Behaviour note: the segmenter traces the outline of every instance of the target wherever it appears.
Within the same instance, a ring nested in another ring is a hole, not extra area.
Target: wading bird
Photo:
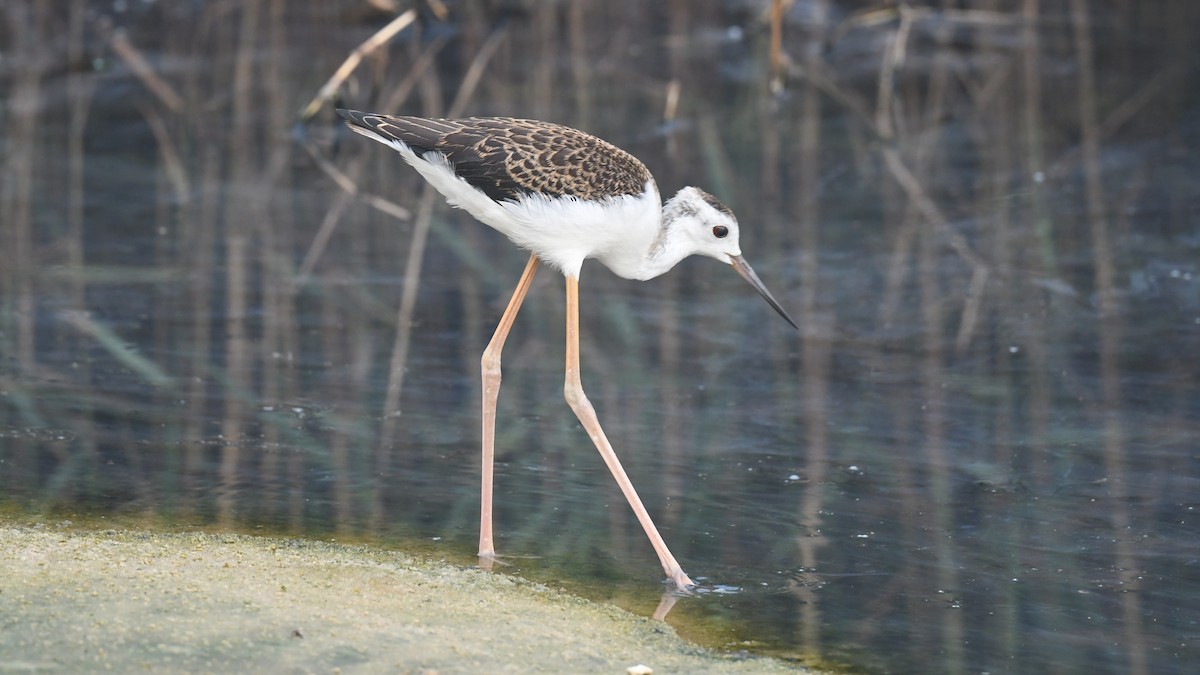
[[[478,556],[486,561],[494,560],[492,509],[495,419],[501,376],[501,350],[541,261],[562,272],[566,280],[566,355],[565,398],[600,453],[654,547],[669,581],[682,590],[694,585],[668,549],[615,454],[581,385],[578,324],[580,271],[584,260],[594,257],[623,279],[647,280],[659,276],[690,255],[705,255],[732,266],[791,326],[799,328],[770,293],[740,253],[738,222],[730,209],[704,190],[686,186],[664,204],[652,175],[637,158],[607,142],[576,129],[539,121],[493,117],[448,120],[394,116],[339,109],[338,114],[358,133],[392,147],[452,205],[463,209],[532,254],[482,358],[482,497]]]

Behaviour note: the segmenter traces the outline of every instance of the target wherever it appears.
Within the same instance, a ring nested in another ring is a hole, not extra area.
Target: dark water
[[[645,285],[585,264],[582,295],[584,383],[614,444],[683,567],[721,592],[681,601],[667,619],[707,643],[878,672],[1190,672],[1200,654],[1200,146],[1200,5],[1177,2],[976,2],[944,8],[797,1],[783,16],[787,74],[773,87],[766,3],[546,3],[499,12],[487,3],[451,3],[444,21],[429,13],[358,67],[340,91],[349,106],[415,114],[502,114],[550,119],[592,130],[643,157],[666,194],[693,182],[722,197],[740,214],[745,255],[804,329],[797,335],[720,263],[696,259]],[[17,2],[0,13],[3,183],[0,206],[0,499],[10,511],[87,517],[146,516],[182,526],[255,528],[434,549],[463,562],[474,553],[478,503],[478,359],[525,259],[498,235],[423,195],[422,182],[391,153],[339,129],[327,100],[307,122],[297,114],[356,46],[392,19],[360,3]],[[562,397],[563,292],[558,276],[542,273],[510,338],[498,428],[497,545],[513,569],[650,613],[659,596],[657,560]],[[358,184],[357,196],[341,190],[319,160]],[[409,211],[401,220],[372,205],[375,196]]]

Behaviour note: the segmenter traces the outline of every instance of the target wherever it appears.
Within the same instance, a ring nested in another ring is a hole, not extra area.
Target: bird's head
[[[691,249],[689,253],[704,255],[732,265],[733,258],[741,256],[738,222],[732,210],[709,193],[694,187],[684,187],[667,203],[665,216],[670,221],[676,237]]]
[[[664,207],[664,216],[674,237],[690,249],[687,254],[696,254],[708,256],[730,265],[790,324],[798,330],[798,326],[775,299],[742,256],[739,241],[740,234],[737,220],[732,210],[712,195],[696,187],[684,187]]]

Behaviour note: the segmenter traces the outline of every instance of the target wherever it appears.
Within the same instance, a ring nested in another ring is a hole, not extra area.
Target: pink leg
[[[680,589],[686,589],[695,585],[685,573],[669,550],[640,499],[602,429],[597,416],[582,387],[580,373],[578,322],[578,279],[566,276],[566,334],[566,373],[564,389],[565,398],[595,445],[634,512],[651,542],[669,579]]]
[[[496,409],[501,379],[501,353],[505,342],[539,265],[539,260],[535,255],[531,255],[510,301],[503,314],[494,334],[484,352],[481,361],[483,395],[482,400],[482,487],[479,548],[478,554],[485,566],[495,559],[492,522],[494,448]]]

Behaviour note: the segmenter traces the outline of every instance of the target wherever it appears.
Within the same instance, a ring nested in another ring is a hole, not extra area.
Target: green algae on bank
[[[515,578],[369,548],[302,540],[204,533],[164,533],[130,530],[89,531],[65,525],[23,525],[0,519],[0,599],[5,627],[0,633],[0,670],[273,671],[283,669],[353,672],[623,672],[642,663],[657,672],[762,673],[798,671],[798,666],[774,659],[730,657],[685,643],[668,625]]]

